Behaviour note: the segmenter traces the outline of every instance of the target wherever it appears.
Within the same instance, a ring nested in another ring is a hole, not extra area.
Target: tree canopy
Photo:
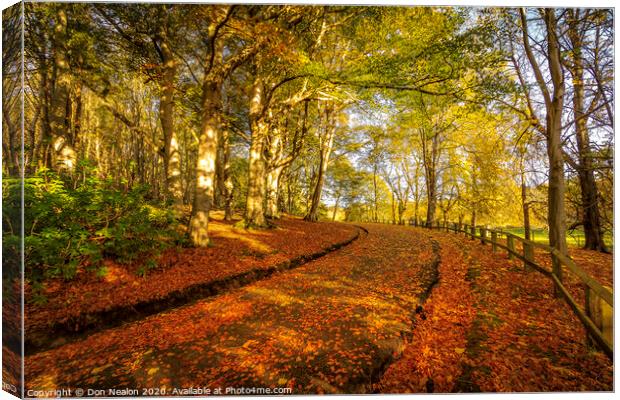
[[[21,163],[17,74],[20,37],[5,35],[3,62],[3,173],[18,179],[22,171],[33,196],[76,196],[81,189],[108,200],[97,203],[105,229],[120,221],[110,196],[129,196],[165,213],[187,243],[202,247],[209,244],[209,211],[223,210],[228,221],[241,214],[243,226],[262,228],[283,213],[299,215],[310,221],[321,219],[432,223],[438,220],[496,225],[543,226],[549,228],[551,244],[565,252],[565,230],[584,229],[587,247],[606,251],[605,235],[611,232],[613,164],[613,15],[610,9],[493,9],[458,7],[385,7],[359,6],[53,3],[26,3],[25,8],[24,154]],[[78,222],[77,234],[106,239],[99,222]],[[42,226],[32,223],[28,230],[43,241]],[[10,27],[10,14],[4,13],[5,26]]]

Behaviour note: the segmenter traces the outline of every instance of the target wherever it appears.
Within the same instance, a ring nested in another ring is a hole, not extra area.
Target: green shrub
[[[80,268],[97,271],[99,276],[105,272],[100,269],[103,258],[108,257],[124,264],[143,259],[151,259],[164,249],[180,240],[172,212],[147,201],[148,187],[142,186],[125,191],[119,189],[109,180],[86,178],[76,189],[53,173],[44,170],[24,180],[24,250],[26,261],[26,278],[34,282],[52,277],[73,278]],[[8,246],[18,244],[20,232],[16,232],[11,221],[19,220],[20,192],[20,180],[4,178],[3,183],[3,236]]]

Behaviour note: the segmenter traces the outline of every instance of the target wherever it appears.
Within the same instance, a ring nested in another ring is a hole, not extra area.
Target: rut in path
[[[33,390],[70,388],[99,389],[122,388],[255,387],[291,387],[294,393],[318,393],[327,392],[368,393],[386,365],[402,351],[405,339],[411,336],[416,308],[436,278],[437,250],[430,238],[421,231],[405,227],[370,225],[366,226],[370,233],[350,245],[295,270],[278,273],[271,277],[225,294],[92,335],[86,339],[26,358],[26,387]]]

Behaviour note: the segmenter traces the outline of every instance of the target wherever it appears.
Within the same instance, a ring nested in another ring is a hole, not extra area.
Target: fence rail
[[[522,260],[526,269],[533,269],[543,274],[551,280],[554,286],[556,297],[562,297],[583,325],[591,339],[609,358],[613,360],[613,335],[607,337],[603,332],[602,321],[593,317],[591,302],[593,298],[598,297],[613,309],[613,292],[601,284],[580,267],[569,257],[550,246],[525,239],[513,234],[499,230],[489,229],[483,226],[474,226],[452,222],[427,224],[423,220],[420,224],[411,220],[408,225],[413,225],[452,232],[457,234],[462,233],[474,240],[480,240],[482,244],[490,244],[494,253],[500,248],[506,251],[510,259],[516,258]],[[583,283],[585,290],[585,305],[581,307],[564,284],[562,266],[577,277]],[[535,262],[535,249],[539,249],[549,253],[552,261],[552,270],[550,271]],[[515,242],[521,242],[522,252],[516,251]],[[504,235],[506,239],[506,244],[499,241]]]

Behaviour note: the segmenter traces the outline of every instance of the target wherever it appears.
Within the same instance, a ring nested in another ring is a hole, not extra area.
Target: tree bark
[[[226,130],[223,126],[220,132],[220,137],[218,141],[217,157],[216,162],[216,176],[215,199],[214,198],[215,207],[220,208],[220,209],[224,207],[226,194],[225,179],[226,181],[225,168],[225,147],[224,134]]]
[[[325,115],[325,135],[320,141],[320,156],[319,165],[316,182],[311,199],[310,210],[304,218],[307,221],[318,221],[318,212],[322,195],[322,190],[330,156],[332,150],[335,133],[335,125],[333,111],[334,113],[333,106],[329,105],[324,111]]]
[[[571,72],[573,87],[573,108],[575,123],[575,130],[578,153],[578,165],[577,169],[581,192],[581,204],[583,216],[583,223],[585,238],[585,249],[608,252],[604,242],[598,200],[598,192],[591,157],[591,148],[587,124],[588,120],[588,114],[585,108],[584,63],[582,51],[583,45],[583,39],[579,31],[579,10],[569,10],[570,19],[569,23],[568,36],[572,46],[572,61],[567,69]]]
[[[531,229],[530,222],[529,203],[527,199],[527,190],[525,176],[525,172],[523,168],[523,164],[521,164],[521,194],[522,206],[524,226],[524,235],[526,240],[530,240],[530,235]],[[524,161],[521,159],[521,163]]]
[[[224,173],[223,186],[225,218],[226,221],[232,221],[233,211],[233,203],[234,195],[233,191],[234,187],[230,169],[230,133],[228,129],[224,129],[222,134],[223,148],[223,175]]]
[[[547,27],[548,49],[549,68],[553,84],[553,95],[547,109],[546,125],[547,129],[547,149],[550,169],[549,174],[548,210],[549,236],[550,245],[563,254],[567,254],[567,247],[565,229],[566,216],[565,211],[565,192],[564,163],[561,134],[562,130],[562,113],[565,87],[560,55],[560,50],[558,40],[557,24],[554,9],[545,9],[545,22]],[[561,281],[561,267],[556,267],[555,271]]]
[[[267,203],[266,212],[266,216],[270,218],[280,218],[280,214],[278,205],[279,203],[279,184],[282,171],[284,167],[277,167],[270,170],[267,175],[267,186],[266,197]]]
[[[396,212],[395,199],[395,195],[393,191],[391,194],[391,204],[392,220],[392,224],[396,224]]]
[[[426,226],[431,228],[435,217],[437,198],[437,176],[436,169],[440,151],[439,146],[439,133],[434,133],[431,139],[431,148],[428,150],[428,139],[425,132],[424,129],[421,133],[423,156],[423,165],[425,173],[425,181],[427,189],[427,205]]]
[[[268,155],[269,163],[266,179],[266,206],[265,215],[269,218],[278,218],[280,217],[278,205],[279,191],[279,183],[281,174],[284,167],[282,164],[282,137],[279,129],[273,131],[270,138]]]
[[[376,222],[378,221],[378,197],[377,176],[377,165],[375,162],[373,165],[373,201],[374,205],[373,210],[373,221]]]
[[[335,221],[338,209],[340,198],[342,196],[338,195],[335,203],[332,217],[332,221]],[[375,220],[374,222],[376,222]]]
[[[265,161],[263,155],[265,143],[265,139],[268,132],[268,126],[262,111],[264,96],[263,82],[256,74],[252,89],[252,94],[250,104],[250,117],[251,139],[248,173],[248,186],[245,215],[245,225],[250,226],[264,227],[266,223],[264,208],[264,203],[266,194],[265,190],[266,168]]]
[[[403,225],[404,223],[403,216],[405,212],[407,207],[406,203],[399,199],[398,204],[398,221],[400,225]]]
[[[72,173],[76,165],[76,153],[71,141],[70,134],[71,101],[70,94],[70,69],[66,46],[67,40],[67,14],[64,8],[60,6],[57,7],[53,37],[54,47],[54,60],[52,86],[50,128],[51,126],[52,145],[54,152],[56,166],[59,170]]]
[[[557,23],[554,9],[545,9],[541,11],[543,15],[546,29],[547,52],[546,57],[551,78],[552,90],[550,91],[529,42],[528,24],[525,9],[519,9],[524,49],[545,102],[546,116],[546,122],[545,131],[547,143],[547,153],[549,165],[548,208],[549,244],[563,254],[567,254],[565,201],[564,197],[565,193],[564,166],[561,135],[562,127],[562,115],[565,89],[560,50],[558,39]],[[562,269],[560,264],[554,261],[553,271],[561,282],[562,279]],[[556,290],[556,295],[561,295]]]
[[[427,205],[426,226],[431,227],[435,217],[436,205],[437,201],[436,184],[436,178],[434,165],[425,165],[426,173],[427,199]]]
[[[220,82],[212,78],[207,78],[203,85],[201,127],[198,144],[198,152],[196,162],[195,192],[189,235],[192,243],[198,247],[206,247],[209,242],[208,231],[209,213],[212,203],[214,192],[215,164],[217,153],[218,130],[220,122],[219,113],[221,108],[220,89]]]
[[[183,193],[181,182],[181,170],[178,137],[175,132],[174,125],[174,102],[175,86],[177,74],[177,62],[163,31],[160,36],[161,40],[160,46],[162,61],[162,72],[160,84],[160,93],[159,114],[164,141],[163,161],[166,184],[166,197],[171,199],[176,206],[182,203]]]

